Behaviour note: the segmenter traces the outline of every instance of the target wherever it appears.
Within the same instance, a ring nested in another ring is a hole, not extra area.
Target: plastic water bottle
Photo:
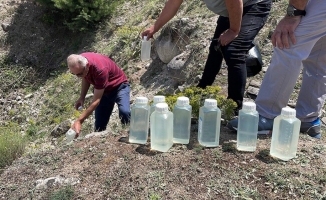
[[[270,152],[271,156],[273,156],[285,161],[287,161],[295,157],[296,155],[299,136],[301,121],[295,117],[297,112],[293,109],[288,107],[284,107],[286,108],[282,108],[281,115],[277,116],[274,120],[273,125],[272,138]]]
[[[221,116],[221,112],[219,108],[217,106],[217,101],[214,99],[205,99],[204,106],[200,107],[199,115],[198,134],[198,139],[199,143],[203,146],[210,147],[215,147],[219,145],[220,130]]]
[[[71,127],[66,133],[67,144],[71,144],[72,143],[74,138],[75,138],[76,134],[76,133]]]
[[[149,120],[149,110],[148,99],[145,97],[137,97],[134,104],[131,109],[130,127],[129,142],[132,143],[144,144],[146,143],[148,138]]]
[[[166,152],[172,147],[173,143],[173,113],[168,110],[168,105],[165,103],[158,103],[156,106],[155,110],[151,116],[150,118],[151,124],[150,122],[151,136],[151,149],[163,152]]]
[[[259,114],[256,110],[256,104],[253,102],[244,102],[242,108],[239,112],[238,122],[237,139],[237,149],[240,151],[252,151],[252,152],[256,150],[257,139],[258,129]]]
[[[147,36],[144,36],[143,41],[142,39],[141,54],[141,60],[144,61],[148,60],[150,59],[151,43],[148,39],[147,41]]]
[[[153,102],[150,108],[150,116],[155,110],[156,104],[161,103],[165,103],[165,96],[158,95],[153,97]]]
[[[185,97],[178,97],[177,99],[177,103],[174,107],[173,114],[173,142],[175,143],[188,144],[189,142],[190,136],[191,116],[192,108],[190,104],[189,106],[189,98]]]

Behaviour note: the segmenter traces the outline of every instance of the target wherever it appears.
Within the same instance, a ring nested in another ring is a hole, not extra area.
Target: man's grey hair
[[[79,55],[77,55],[78,63],[84,68],[86,68],[87,63],[88,65],[88,60],[83,56]]]
[[[83,67],[84,68],[86,68],[87,63],[88,65],[88,60],[83,56],[76,54],[70,54],[72,55],[68,56],[67,60],[68,64],[69,67],[69,65],[73,66],[77,64]]]

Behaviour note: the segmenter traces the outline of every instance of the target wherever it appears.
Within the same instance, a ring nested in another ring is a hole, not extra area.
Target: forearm
[[[229,30],[230,29],[236,33],[239,33],[240,31],[242,18],[243,10],[243,1],[241,0],[225,0],[226,7],[228,11],[229,15],[230,26]]]
[[[83,78],[82,81],[81,92],[80,96],[81,98],[85,98],[86,95],[90,86],[90,83],[88,82]]]
[[[90,115],[92,114],[92,113],[96,108],[99,104],[100,103],[100,99],[93,101],[85,111],[79,116],[77,120],[79,120],[82,124],[86,118]]]
[[[183,1],[184,0],[168,0],[165,5],[159,17],[156,21],[154,25],[154,31],[156,32],[162,28],[167,22],[175,16],[177,12]]]
[[[104,89],[94,89],[94,93],[92,102],[91,103],[87,109],[83,112],[77,120],[79,120],[82,124],[83,122],[88,116],[92,114],[92,113],[96,108],[99,104],[104,93]]]
[[[306,5],[308,1],[309,0],[289,0],[289,4],[293,6],[297,9],[301,10],[305,10]]]

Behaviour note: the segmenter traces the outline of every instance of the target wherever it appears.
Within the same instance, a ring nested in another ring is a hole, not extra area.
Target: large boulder
[[[169,63],[172,59],[183,52],[186,48],[185,48],[189,43],[189,37],[195,28],[195,24],[189,23],[192,21],[187,18],[184,18],[179,20],[173,21],[165,26],[162,30],[161,33],[157,39],[155,40],[154,45],[156,52],[161,61],[165,63]]]

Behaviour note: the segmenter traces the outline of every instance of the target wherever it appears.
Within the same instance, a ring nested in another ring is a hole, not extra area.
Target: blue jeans
[[[130,120],[130,85],[127,83],[122,83],[119,87],[107,94],[103,94],[100,103],[95,110],[95,131],[102,131],[106,129],[108,123],[114,107],[114,104],[117,103],[119,111],[119,117],[121,121],[122,124],[128,124]]]
[[[229,18],[227,17],[220,16],[217,21],[217,26],[214,34],[214,38],[209,49],[209,53],[202,77],[197,87],[204,88],[207,86],[212,85],[221,67],[223,57],[228,67],[228,97],[236,102],[239,108],[241,108],[245,89],[247,75],[246,66],[246,57],[248,52],[252,46],[252,42],[267,20],[271,7],[271,0],[266,0],[256,4],[250,5],[243,8],[243,14],[240,31],[237,38],[236,38],[226,46],[221,46],[217,49],[218,44],[217,40],[225,30],[229,29],[230,25]]]

